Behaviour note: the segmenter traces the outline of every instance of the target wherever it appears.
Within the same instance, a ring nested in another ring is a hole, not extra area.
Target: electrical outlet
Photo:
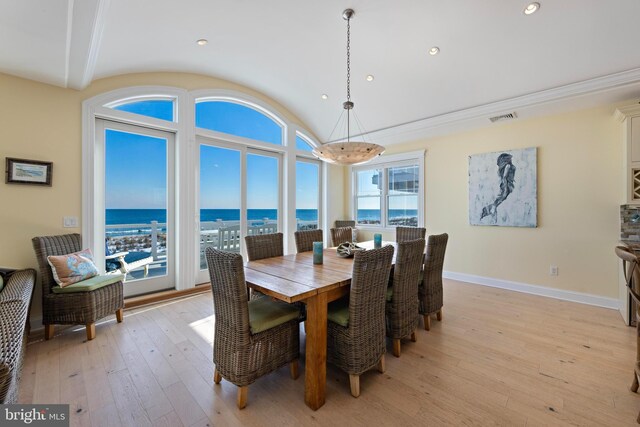
[[[78,217],[72,216],[65,216],[63,219],[63,227],[66,228],[77,228],[78,226]]]
[[[558,267],[554,265],[550,265],[549,274],[551,276],[558,276]]]

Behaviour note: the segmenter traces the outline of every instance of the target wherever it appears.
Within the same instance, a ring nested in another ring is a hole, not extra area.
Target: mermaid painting
[[[496,199],[490,204],[482,208],[480,219],[490,216],[494,218],[497,216],[497,209],[500,204],[506,200],[509,195],[513,192],[515,185],[515,176],[516,168],[512,161],[512,155],[507,153],[502,153],[497,157],[498,174],[500,181],[500,192]]]

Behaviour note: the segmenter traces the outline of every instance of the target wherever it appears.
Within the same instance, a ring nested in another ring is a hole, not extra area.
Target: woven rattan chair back
[[[424,266],[423,284],[420,293],[420,313],[425,314],[435,313],[443,307],[443,289],[442,276],[445,253],[448,240],[448,234],[444,233],[439,235],[429,235],[427,243],[427,247]]]
[[[208,247],[206,251],[206,255],[213,297],[214,312],[215,318],[214,363],[225,366],[231,363],[225,359],[239,357],[237,349],[250,343],[250,330],[247,294],[242,255],[235,253],[222,251]]]
[[[342,227],[340,228],[332,228],[331,230],[332,246],[337,246],[341,244],[346,242],[350,242],[353,240],[352,229],[351,227]]]
[[[378,361],[385,351],[385,302],[386,290],[389,280],[394,249],[391,245],[377,249],[355,252],[349,300],[349,328],[353,339],[357,341],[356,345],[360,350],[363,370],[368,369]]]
[[[272,233],[270,234],[266,234],[246,236],[245,238],[248,260],[252,261],[284,255],[283,246],[283,233]]]
[[[52,293],[51,288],[57,285],[53,277],[52,271],[46,256],[56,256],[68,254],[82,250],[82,242],[80,234],[71,234],[51,236],[35,237],[31,240],[33,245],[39,267],[43,296]]]
[[[400,339],[408,336],[416,330],[419,321],[418,292],[419,278],[424,255],[425,242],[424,238],[398,243],[392,283],[393,292],[391,301],[387,303],[386,312],[387,335],[394,339]]]
[[[421,227],[404,227],[398,226],[400,227],[396,227],[396,242],[400,242],[411,241],[419,239],[425,239],[426,233],[426,229]]]
[[[334,224],[335,228],[339,228],[348,227],[355,228],[356,222],[355,220],[336,220]]]
[[[296,246],[297,253],[303,252],[307,252],[313,250],[313,242],[323,242],[323,231],[320,229],[313,230],[297,231],[294,234]]]

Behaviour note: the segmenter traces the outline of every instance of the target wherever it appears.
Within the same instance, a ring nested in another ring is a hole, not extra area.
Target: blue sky
[[[106,130],[106,209],[166,209],[166,183],[167,145],[164,139],[110,130]],[[200,185],[201,209],[240,209],[240,151],[208,146],[200,147]],[[278,144],[282,138],[282,130],[275,122],[254,110],[235,104],[223,102],[204,102],[196,105],[196,122],[197,126]],[[275,209],[278,205],[278,158],[248,153],[247,158],[247,209]],[[318,209],[318,165],[298,162],[296,170],[296,185],[297,209]],[[171,101],[142,101],[116,107],[117,109],[168,120],[173,120],[173,110]],[[304,142],[298,138],[297,145]]]

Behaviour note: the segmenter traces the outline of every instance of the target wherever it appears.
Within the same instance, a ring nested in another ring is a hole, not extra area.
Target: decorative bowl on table
[[[341,257],[346,258],[354,256],[355,252],[360,251],[365,249],[356,245],[355,243],[351,242],[346,242],[339,245],[338,246],[336,250],[337,251],[337,255]]]

